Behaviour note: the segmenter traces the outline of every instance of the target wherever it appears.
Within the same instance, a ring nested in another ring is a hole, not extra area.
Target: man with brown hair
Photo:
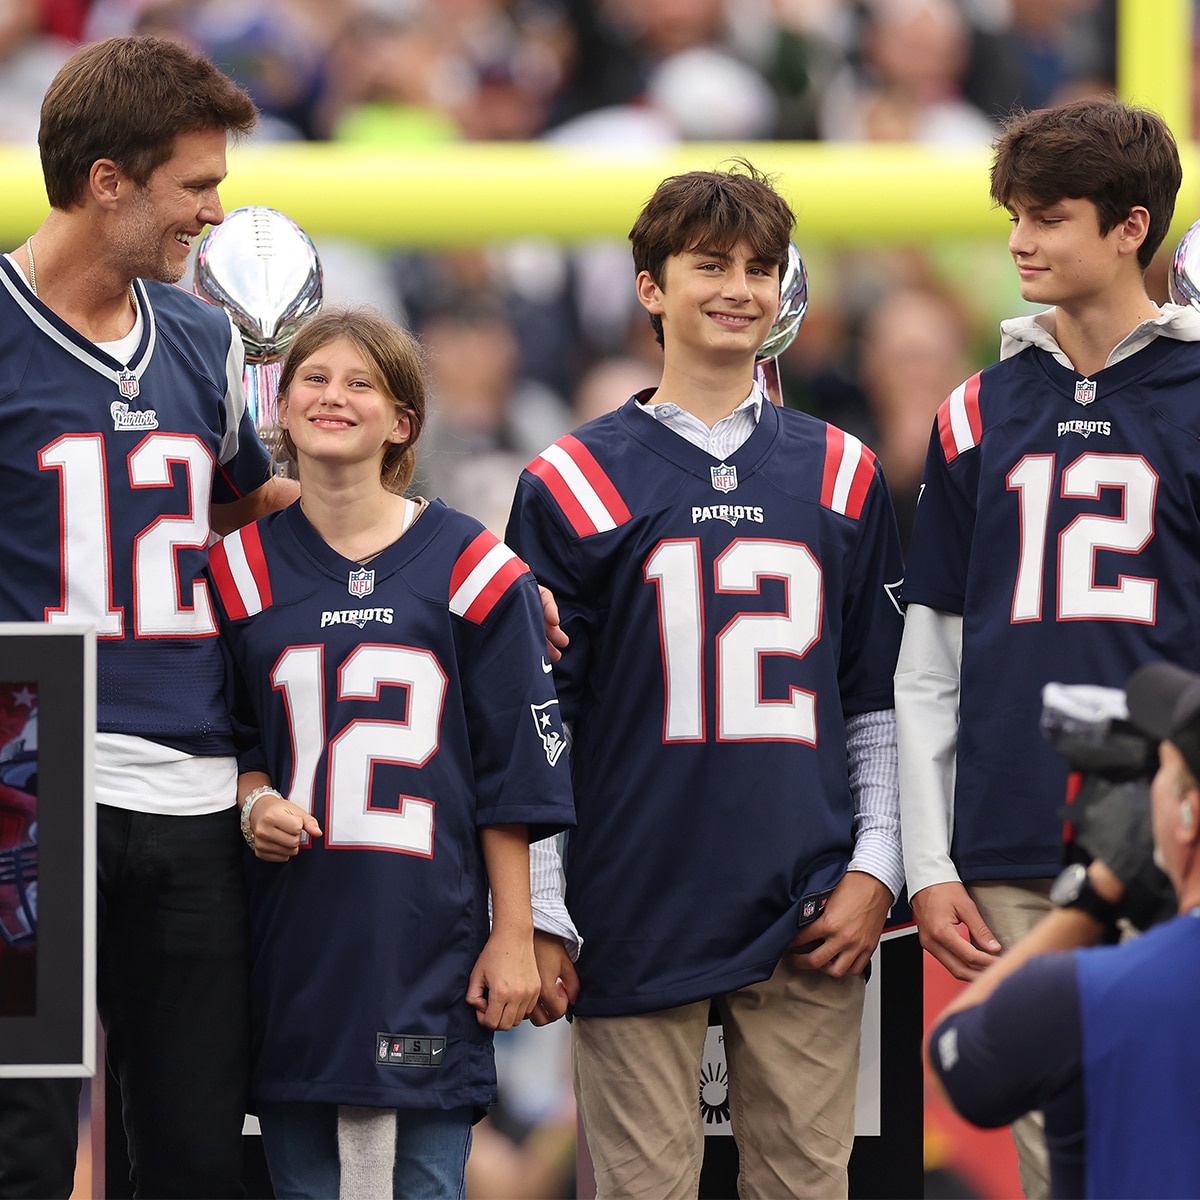
[[[583,938],[576,977],[564,952],[557,968],[572,999],[575,1085],[601,1197],[677,1198],[697,1195],[704,1139],[698,1088],[711,1002],[721,1013],[729,1072],[730,1117],[739,1152],[741,1196],[845,1196],[851,1143],[865,970],[901,881],[891,676],[900,633],[900,612],[887,591],[902,573],[894,515],[876,458],[858,439],[801,413],[772,406],[755,382],[755,359],[776,318],[794,214],[766,179],[744,162],[729,171],[693,172],[663,181],[631,230],[637,294],[664,347],[662,382],[547,449],[522,473],[506,538],[555,595],[570,642],[554,672],[564,718],[573,727],[572,764],[578,823],[566,841],[566,902]]]
[[[1013,221],[1009,242],[1024,299],[1048,306],[1043,312],[1002,323],[1001,361],[957,387],[939,410],[930,442],[902,596],[908,605],[896,687],[906,877],[922,945],[960,979],[971,979],[1048,912],[1051,881],[1059,870],[1067,764],[1039,733],[1040,692],[1047,680],[1119,686],[1140,663],[1169,656],[1200,667],[1200,528],[1195,499],[1200,492],[1200,313],[1149,299],[1143,274],[1169,227],[1182,173],[1173,137],[1160,117],[1109,98],[1093,98],[1016,117],[996,146],[991,193]],[[1044,1143],[1031,1123],[1014,1128],[1026,1196],[1048,1194]]]
[[[177,288],[194,237],[224,218],[217,188],[225,176],[227,134],[248,134],[257,117],[251,99],[205,59],[172,42],[129,36],[84,46],[63,67],[44,98],[39,139],[51,213],[20,249],[0,258],[0,429],[5,450],[0,505],[11,517],[0,525],[0,620],[90,624],[98,636],[96,781],[98,877],[97,993],[110,1064],[120,1083],[136,1195],[239,1196],[246,1068],[245,937],[233,739],[223,699],[223,666],[211,602],[200,576],[211,530],[228,531],[294,497],[294,486],[276,479],[244,405],[242,345],[227,316]],[[79,1081],[9,1080],[0,1085],[0,1196],[68,1196],[74,1179]]]

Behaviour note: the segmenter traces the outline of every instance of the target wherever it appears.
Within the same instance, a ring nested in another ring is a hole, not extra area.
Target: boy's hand
[[[881,881],[863,871],[848,871],[831,894],[820,917],[798,931],[785,954],[795,968],[817,970],[836,978],[860,974],[864,971],[873,953],[892,902],[891,892]]]
[[[283,862],[298,854],[302,834],[306,833],[311,837],[323,837],[323,832],[315,818],[285,798],[265,795],[253,805],[250,817],[250,825],[254,835],[254,850],[256,857],[265,861]]]
[[[930,953],[956,978],[965,981],[974,979],[993,962],[1002,949],[961,882],[951,881],[923,888],[911,898],[911,905],[918,927],[920,944]],[[959,933],[959,924],[965,925],[970,935],[970,942]]]
[[[540,984],[532,938],[511,936],[494,929],[471,972],[466,999],[476,1010],[479,1023],[492,1030],[509,1030],[529,1015],[538,1002]]]
[[[580,985],[577,973],[560,937],[536,930],[534,934],[534,951],[540,982],[539,1000],[530,1014],[532,1025],[543,1026],[562,1018],[570,1005],[578,999]]]

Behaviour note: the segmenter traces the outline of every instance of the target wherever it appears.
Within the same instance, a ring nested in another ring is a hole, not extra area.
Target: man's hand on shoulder
[[[569,636],[561,629],[558,607],[552,592],[544,586],[539,585],[538,589],[543,609],[548,658],[551,663],[559,661],[562,656],[562,650],[569,644]]]
[[[917,923],[920,943],[930,953],[956,978],[965,981],[972,980],[991,964],[1000,952],[1001,946],[990,930],[961,882],[951,881],[924,888],[911,897],[911,906]],[[965,925],[970,936],[970,942],[961,936],[959,925]]]
[[[299,485],[296,481],[280,476],[272,476],[258,488],[237,500],[229,503],[214,503],[211,507],[211,526],[216,535],[223,536],[272,512],[287,506],[300,497]]]
[[[869,873],[848,870],[829,898],[820,917],[800,930],[785,953],[794,967],[819,971],[836,978],[859,974],[865,970],[877,944],[893,898],[887,886]]]

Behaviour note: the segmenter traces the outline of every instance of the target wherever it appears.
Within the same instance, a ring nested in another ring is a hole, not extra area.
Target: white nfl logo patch
[[[123,370],[118,374],[118,383],[120,394],[127,399],[135,398],[139,395],[140,387],[137,376],[131,371]]]
[[[351,595],[357,597],[364,597],[369,595],[373,592],[375,571],[364,569],[350,572],[348,578],[348,590]]]
[[[735,466],[729,466],[723,463],[721,465],[710,468],[712,485],[714,489],[723,492],[730,492],[738,487],[737,471]]]
[[[1089,379],[1083,379],[1076,382],[1074,398],[1075,402],[1083,406],[1090,405],[1096,398],[1097,387],[1095,382]]]

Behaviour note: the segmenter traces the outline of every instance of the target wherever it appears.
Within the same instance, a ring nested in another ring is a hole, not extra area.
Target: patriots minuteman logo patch
[[[723,463],[718,466],[710,468],[712,485],[714,489],[724,492],[729,492],[734,490],[738,487],[737,468]]]
[[[530,704],[535,727],[544,747],[548,763],[552,766],[556,765],[566,745],[562,729],[558,700],[552,700],[539,705]]]

